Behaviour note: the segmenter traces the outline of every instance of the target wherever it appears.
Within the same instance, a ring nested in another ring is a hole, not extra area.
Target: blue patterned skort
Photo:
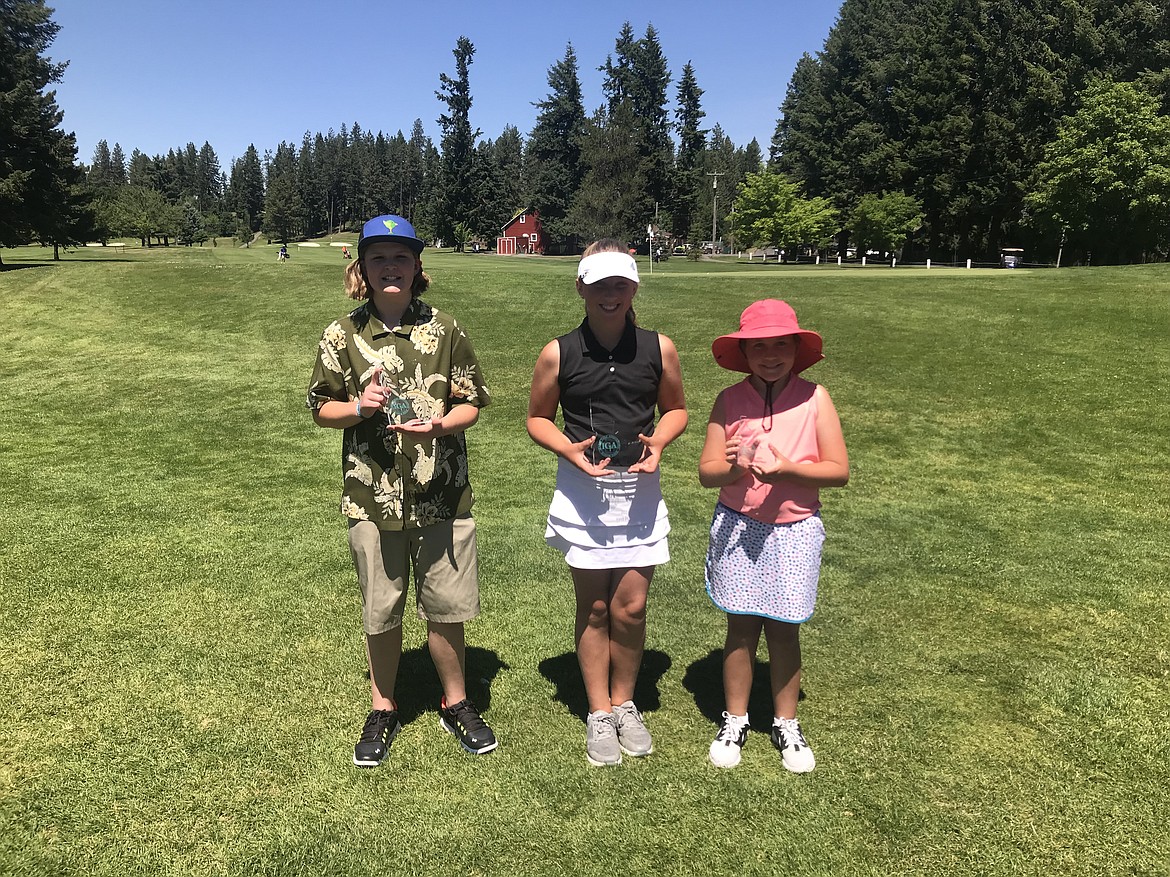
[[[706,561],[706,588],[711,599],[722,611],[735,614],[757,615],[776,620],[797,623],[807,620],[814,612],[825,531],[820,516],[814,515],[793,523],[772,524],[759,521],[717,503],[711,527],[709,548]]]

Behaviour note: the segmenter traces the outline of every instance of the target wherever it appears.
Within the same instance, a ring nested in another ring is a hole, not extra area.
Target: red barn
[[[545,249],[545,239],[538,211],[534,209],[525,209],[512,218],[503,228],[497,243],[497,253],[501,255],[522,253],[529,254],[543,254]]]

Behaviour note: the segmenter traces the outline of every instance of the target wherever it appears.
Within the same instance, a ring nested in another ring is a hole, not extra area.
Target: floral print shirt
[[[385,380],[393,380],[402,404],[410,403],[403,419],[440,417],[458,403],[484,407],[491,401],[471,341],[454,318],[415,298],[396,327],[386,327],[369,301],[327,327],[322,335],[307,397],[307,406],[315,411],[327,402],[357,399],[372,379],[376,366],[384,368]],[[464,432],[430,439],[416,439],[406,434],[387,432],[388,416],[381,410],[355,426],[345,428],[342,446],[344,486],[340,510],[347,518],[373,521],[380,529],[410,529],[448,520],[469,511],[473,502]]]

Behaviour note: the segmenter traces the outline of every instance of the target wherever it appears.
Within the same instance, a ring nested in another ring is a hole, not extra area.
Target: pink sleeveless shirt
[[[774,462],[775,456],[768,445],[774,445],[780,454],[795,463],[820,461],[816,432],[817,406],[815,396],[816,384],[792,375],[783,390],[774,398],[770,430],[765,432],[765,399],[747,379],[723,391],[724,427],[728,438],[738,435],[747,439],[761,439],[754,460],[764,466]],[[719,501],[730,508],[760,521],[771,523],[789,523],[809,517],[820,509],[819,489],[786,481],[775,485],[763,483],[750,472],[746,476],[720,490]]]

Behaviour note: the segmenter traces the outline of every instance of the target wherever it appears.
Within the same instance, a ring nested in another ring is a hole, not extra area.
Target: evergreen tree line
[[[757,141],[738,148],[718,125],[703,129],[702,93],[692,66],[687,63],[675,90],[676,108],[670,106],[671,74],[655,29],[650,25],[639,39],[627,21],[604,64],[604,102],[592,114],[586,112],[573,45],[548,70],[549,93],[537,103],[536,124],[526,137],[511,124],[494,141],[472,126],[471,70],[476,48],[463,36],[454,47],[454,74],[440,73],[437,97],[447,110],[437,118],[442,137],[436,147],[417,118],[409,135],[364,131],[357,123],[325,134],[305,134],[300,145],[284,142],[260,155],[254,144],[225,171],[209,142],[198,148],[193,143],[150,157],[135,149],[127,158],[120,144],[100,141],[86,172],[86,188],[94,202],[99,237],[137,236],[145,243],[199,243],[215,235],[250,241],[257,233],[283,241],[320,235],[332,230],[355,230],[364,218],[387,211],[409,216],[423,236],[457,246],[473,238],[493,242],[505,223],[522,208],[538,209],[553,250],[573,248],[578,240],[612,234],[633,241],[645,237],[647,225],[679,239],[707,239],[727,233],[727,215],[737,184],[749,174],[764,171],[763,153]],[[722,198],[715,205],[711,174],[716,176]]]
[[[400,132],[392,137],[363,131],[357,123],[326,134],[306,134],[299,146],[285,142],[261,156],[253,144],[224,171],[212,146],[206,142],[198,149],[191,143],[162,155],[148,156],[135,149],[127,161],[119,144],[110,149],[106,141],[99,141],[86,176],[102,231],[109,236],[135,235],[147,242],[199,243],[213,236],[233,236],[249,242],[257,232],[284,241],[346,227],[375,212],[415,213],[428,197],[436,176],[440,156],[416,119],[409,140]]]
[[[626,22],[603,64],[603,103],[587,113],[572,44],[548,70],[548,90],[526,137],[511,124],[493,141],[472,125],[474,44],[461,36],[453,50],[454,70],[438,75],[440,142],[434,144],[416,118],[409,135],[364,131],[357,123],[260,152],[253,146],[224,169],[209,142],[152,156],[99,142],[90,165],[76,165],[76,140],[61,130],[62,115],[49,88],[65,69],[44,56],[58,30],[42,0],[0,0],[0,247],[36,240],[58,245],[132,234],[147,243],[195,243],[226,234],[248,243],[257,233],[283,241],[356,227],[367,216],[389,211],[409,216],[423,236],[457,246],[476,237],[491,242],[519,208],[537,208],[553,241],[568,250],[583,238],[613,235],[637,242],[652,223],[656,235],[692,242],[733,239],[738,246],[769,244],[793,253],[870,248],[939,260],[993,259],[1002,246],[1023,246],[1033,257],[1102,262],[1165,258],[1170,245],[1170,10],[1147,0],[846,0],[821,52],[802,57],[788,85],[766,165],[757,141],[738,148],[716,124],[704,129],[703,91],[689,62],[675,82],[653,25],[639,37]]]
[[[852,213],[865,197],[895,194],[915,200],[922,213],[905,246],[910,253],[938,259],[994,258],[1002,246],[1024,247],[1030,254],[1056,256],[1063,245],[1065,258],[1114,262],[1164,258],[1170,246],[1170,16],[1166,4],[1137,0],[846,0],[821,52],[801,58],[787,88],[769,155],[768,169],[782,174],[807,198],[825,198],[852,225]]]

